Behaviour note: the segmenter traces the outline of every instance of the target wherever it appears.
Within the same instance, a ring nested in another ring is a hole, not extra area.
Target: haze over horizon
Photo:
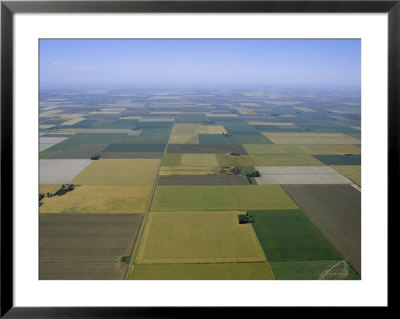
[[[130,86],[178,87],[240,85],[245,86],[257,85],[302,87],[307,86],[361,88],[361,41],[357,39],[328,39],[324,40],[314,39],[239,39],[195,39],[191,40],[177,39],[41,39],[39,43],[40,47],[40,88],[60,86]]]

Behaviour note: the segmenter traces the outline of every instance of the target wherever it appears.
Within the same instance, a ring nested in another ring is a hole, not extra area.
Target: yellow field
[[[267,262],[247,262],[245,263],[222,263],[200,264],[136,264],[132,269],[129,275],[129,280],[274,280],[275,278],[269,263]]]
[[[86,119],[84,118],[75,118],[73,119],[72,119],[68,121],[62,123],[59,125],[73,125],[82,121]]]
[[[293,107],[294,109],[299,110],[305,112],[316,112],[316,111],[310,108],[306,107]]]
[[[359,144],[362,142],[360,140],[345,134],[341,133],[285,133],[267,132],[261,133],[275,144]]]
[[[212,125],[208,126],[197,124],[174,124],[169,141],[169,144],[199,144],[198,138],[198,134],[221,134],[227,130],[221,125]]]
[[[249,155],[233,156],[228,155],[230,154],[218,153],[220,154],[216,154],[218,161],[219,165],[222,167],[246,166],[253,166],[255,165],[255,161],[253,157]]]
[[[199,263],[222,262],[242,262],[267,261],[251,224],[238,224],[238,216],[241,212],[223,211],[197,211],[195,212],[186,212],[150,213],[145,228],[139,249],[136,261],[139,264],[152,263]]]
[[[314,155],[338,155],[347,153],[354,154],[361,154],[361,149],[359,146],[355,145],[348,144],[340,145],[336,145],[332,144],[328,145],[321,145],[316,144],[312,145],[295,145],[302,150],[307,154]]]
[[[47,125],[39,125],[39,128],[42,129],[48,129],[56,126],[54,125],[49,125],[51,124]]]
[[[250,109],[237,107],[235,109],[243,115],[256,115],[256,113]]]
[[[40,208],[40,213],[91,213],[112,214],[135,213],[145,213],[152,188],[151,186],[135,186],[137,187],[127,186],[122,187],[114,186],[78,186],[73,190],[64,195],[41,199],[43,204]]]
[[[45,112],[41,112],[40,114],[40,117],[52,117],[56,115],[56,114],[61,112],[64,110],[56,110],[52,109]]]
[[[356,127],[351,127],[357,130],[361,131],[361,127],[359,126],[354,126]]]
[[[61,185],[39,185],[39,193],[42,193],[46,194],[48,192],[53,194],[54,193],[58,191],[61,187]]]
[[[349,179],[361,187],[361,166],[359,165],[333,165],[329,166],[331,167],[337,171],[341,174]]]
[[[202,153],[198,154],[182,154],[181,161],[181,166],[207,166],[205,167],[214,166],[219,166],[218,160],[217,159],[216,154],[213,154]]]
[[[83,114],[80,113],[76,114],[70,114],[67,113],[63,114],[57,114],[54,116],[62,119],[71,119],[80,118]]]
[[[158,175],[203,175],[218,174],[218,172],[222,169],[219,167],[206,167],[176,166],[163,166],[160,171]]]
[[[91,185],[118,186],[148,186],[153,185],[160,160],[156,159],[101,159],[94,161],[72,180],[72,184]]]

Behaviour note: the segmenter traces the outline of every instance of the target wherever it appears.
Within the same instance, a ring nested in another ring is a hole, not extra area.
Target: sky
[[[324,40],[314,39],[214,39],[181,39],[143,39],[41,39],[39,44],[40,74],[40,87],[69,86],[104,86],[108,85],[119,86],[174,86],[181,87],[196,86],[241,85],[246,86],[259,85],[346,87],[361,87],[361,39],[328,39]]]

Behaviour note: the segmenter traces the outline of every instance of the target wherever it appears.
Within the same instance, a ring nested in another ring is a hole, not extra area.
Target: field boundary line
[[[130,255],[129,253],[130,258],[129,263],[123,279],[128,280],[130,272],[134,265],[139,248],[142,237],[143,232],[146,224],[152,202],[157,185],[160,171],[162,166],[162,162],[165,155],[167,151],[168,145],[169,140],[171,135],[172,128],[167,143],[165,146],[163,154],[160,161],[154,181],[153,187],[150,196],[148,204],[141,224],[139,230],[136,235],[131,246]]]

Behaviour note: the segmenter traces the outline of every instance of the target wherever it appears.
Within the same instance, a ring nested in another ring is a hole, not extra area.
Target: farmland
[[[244,262],[265,261],[266,259],[251,225],[239,225],[237,221],[238,212],[217,211],[185,212],[151,213],[148,220],[139,249],[137,261],[139,264],[144,263],[199,263],[222,262]]]
[[[306,96],[302,90],[275,92],[268,89],[165,89],[133,88],[129,89],[102,90],[96,93],[71,89],[68,94],[54,89],[41,92],[39,115],[39,279],[45,280],[282,280],[361,280],[361,130],[358,94],[329,94],[318,90]],[[351,103],[351,113],[346,113],[342,103]]]

